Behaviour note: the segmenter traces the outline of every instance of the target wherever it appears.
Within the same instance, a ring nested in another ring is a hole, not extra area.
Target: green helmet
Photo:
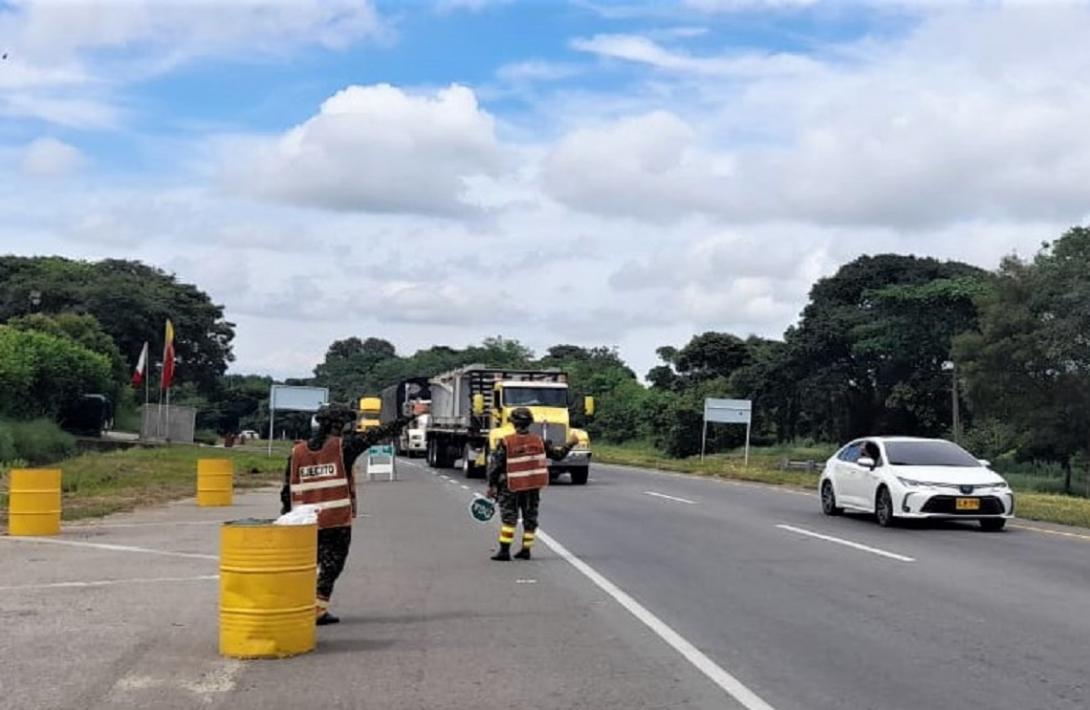
[[[517,426],[528,426],[533,423],[533,414],[527,407],[518,407],[511,412],[510,417],[511,422]]]

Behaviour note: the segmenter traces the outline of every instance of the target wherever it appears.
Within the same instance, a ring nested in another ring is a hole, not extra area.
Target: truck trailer
[[[572,432],[580,442],[563,461],[550,462],[550,481],[565,473],[570,474],[572,483],[580,486],[587,482],[591,455],[589,437],[585,431],[571,427],[569,416],[570,398],[567,373],[557,370],[522,370],[491,368],[481,365],[470,365],[430,379],[431,414],[425,437],[427,463],[433,467],[451,467],[460,459],[464,474],[469,478],[484,476],[489,454],[503,438],[515,431],[509,419],[511,411],[518,407],[527,407],[533,414],[535,420],[530,430],[557,445],[563,444]],[[589,396],[583,403],[588,416],[593,414],[594,402]]]

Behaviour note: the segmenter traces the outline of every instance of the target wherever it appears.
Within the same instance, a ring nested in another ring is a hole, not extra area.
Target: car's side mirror
[[[991,466],[991,462],[989,460],[983,459],[979,459],[978,462],[979,462],[981,466],[986,467],[986,468]]]
[[[596,404],[594,396],[585,396],[584,399],[584,412],[587,417],[594,417],[596,409]]]
[[[875,460],[869,457],[860,457],[856,462],[859,466],[871,469],[873,469],[877,466]]]

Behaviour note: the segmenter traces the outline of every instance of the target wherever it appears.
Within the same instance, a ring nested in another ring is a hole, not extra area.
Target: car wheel
[[[835,493],[831,481],[827,480],[823,483],[821,490],[821,498],[822,510],[825,515],[833,516],[840,515],[844,512],[843,508],[836,505]]]
[[[589,474],[589,467],[575,467],[570,469],[571,483],[574,485],[586,485]]]
[[[875,513],[878,524],[883,527],[893,527],[897,522],[894,514],[892,498],[888,488],[882,486],[878,491],[876,498],[876,504]]]
[[[992,518],[990,519],[983,519],[979,521],[982,530],[989,532],[997,532],[1003,530],[1007,520],[1003,518]]]

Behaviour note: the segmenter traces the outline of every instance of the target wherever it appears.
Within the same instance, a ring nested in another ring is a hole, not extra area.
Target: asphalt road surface
[[[228,519],[276,514],[276,491],[248,493],[231,509],[197,509],[191,501],[70,526],[52,543],[0,537],[0,708],[755,708],[795,709],[979,707],[1018,710],[1090,707],[1085,651],[1090,634],[1090,533],[1022,522],[1004,533],[983,533],[970,524],[881,530],[867,517],[824,518],[815,495],[803,492],[595,464],[588,486],[554,485],[543,494],[541,543],[532,562],[490,563],[497,526],[471,522],[465,508],[480,483],[402,459],[397,482],[364,482],[352,554],[333,601],[344,623],[319,629],[319,648],[312,654],[279,661],[233,661],[216,655],[218,522]]]

